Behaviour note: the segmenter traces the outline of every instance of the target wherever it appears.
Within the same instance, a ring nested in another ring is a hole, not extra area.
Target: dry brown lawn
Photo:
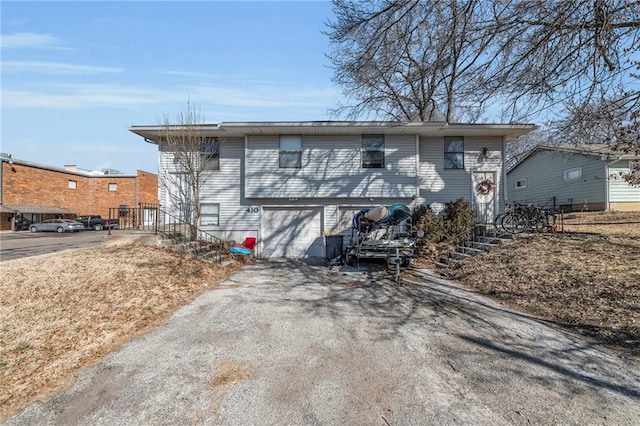
[[[473,289],[533,315],[584,335],[596,342],[615,350],[623,356],[640,360],[640,213],[573,213],[565,216],[564,233],[524,236],[490,251],[461,262],[445,271],[447,276]]]
[[[208,289],[214,287],[216,282],[233,271],[234,266],[225,268],[215,264],[137,242],[127,238],[116,238],[98,247],[66,251],[52,255],[1,262],[0,307],[0,419],[16,412],[27,404],[57,391],[70,384],[74,376],[81,368],[95,363],[124,342],[162,323],[166,316]]]

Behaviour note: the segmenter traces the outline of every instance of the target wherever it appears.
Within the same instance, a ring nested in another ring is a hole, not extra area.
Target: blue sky
[[[59,167],[69,164],[88,169],[113,168],[132,175],[138,169],[157,172],[157,148],[127,130],[130,125],[158,125],[167,117],[173,122],[189,101],[201,111],[206,122],[289,120],[320,120],[330,118],[327,111],[338,103],[341,90],[331,82],[332,71],[326,54],[330,52],[329,40],[322,32],[332,15],[330,3],[302,1],[220,2],[206,1],[184,2],[154,1],[104,2],[57,2],[2,1],[1,150],[18,159]]]

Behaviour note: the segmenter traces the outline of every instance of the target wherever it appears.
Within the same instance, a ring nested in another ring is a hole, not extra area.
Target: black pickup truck
[[[112,229],[117,229],[119,224],[117,219],[104,219],[99,215],[83,215],[75,218],[76,221],[83,223],[85,229],[93,229],[98,231],[109,228]]]

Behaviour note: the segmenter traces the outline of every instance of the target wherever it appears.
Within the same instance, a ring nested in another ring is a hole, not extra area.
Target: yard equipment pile
[[[412,238],[411,211],[407,205],[397,203],[392,205],[363,209],[354,215],[352,226],[350,242],[345,251],[345,261],[349,266],[362,259],[386,259],[388,266],[394,270],[396,281],[400,278],[401,266],[408,267],[415,255],[415,242]]]

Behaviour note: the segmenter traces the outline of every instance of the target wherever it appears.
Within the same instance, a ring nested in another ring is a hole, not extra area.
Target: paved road
[[[339,272],[300,263],[262,263],[246,267],[174,314],[154,332],[129,342],[101,363],[80,373],[76,384],[66,392],[33,405],[1,424],[160,425],[214,424],[231,425],[409,425],[454,424],[495,425],[556,424],[571,425],[600,424],[631,425],[640,420],[640,366],[600,350],[571,334],[563,332],[423,272],[415,272],[398,286],[372,272]]]
[[[38,233],[32,233],[28,231],[12,232],[0,232],[0,261],[3,261],[51,253],[63,250],[81,248],[101,244],[108,236],[108,231],[98,231],[86,230],[88,231],[64,233],[60,234],[54,232]],[[127,231],[117,231],[111,230],[113,235]]]

